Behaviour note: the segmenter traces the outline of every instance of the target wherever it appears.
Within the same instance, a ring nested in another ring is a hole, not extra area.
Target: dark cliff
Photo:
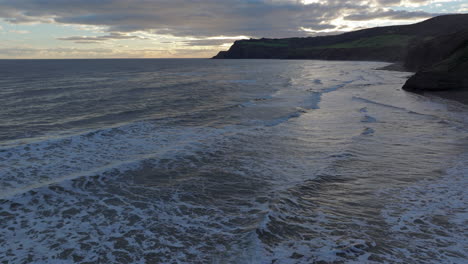
[[[446,34],[423,41],[420,42],[416,45],[410,47],[404,63],[405,68],[410,71],[418,71],[432,66],[448,58],[468,44],[468,25],[467,23],[465,30],[461,30],[455,33],[450,34]]]
[[[422,22],[410,25],[379,27],[355,31],[333,36],[325,36],[301,38],[269,39],[260,39],[240,40],[235,42],[228,51],[221,52],[213,58],[218,59],[313,59],[336,60],[363,60],[395,62],[400,61],[405,61],[408,53],[423,42],[444,35],[452,34],[468,28],[468,14],[459,14],[457,15],[446,15],[432,18]]]
[[[412,52],[408,57],[405,64],[407,68],[419,70],[418,72],[407,81],[403,87],[404,90],[420,93],[431,92],[438,95],[463,102],[468,104],[468,30],[456,34],[452,34],[434,39],[434,40],[423,43]]]

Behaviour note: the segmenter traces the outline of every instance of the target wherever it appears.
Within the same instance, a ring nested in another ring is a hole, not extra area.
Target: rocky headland
[[[468,104],[468,30],[439,37],[432,40],[423,42],[411,50],[405,62],[405,68],[411,70],[418,71],[403,86],[403,90],[420,93],[428,93],[455,100]]]
[[[402,70],[417,72],[405,83],[403,90],[420,93],[431,93],[468,104],[468,14],[456,14],[435,17],[422,22],[410,25],[379,27],[345,33],[338,35],[301,38],[269,39],[264,38],[260,39],[240,40],[235,42],[228,51],[219,52],[213,59],[308,59],[377,61],[392,62],[402,66]]]

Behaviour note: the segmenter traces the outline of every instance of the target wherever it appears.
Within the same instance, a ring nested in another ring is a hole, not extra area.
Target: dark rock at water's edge
[[[433,40],[422,43],[420,48],[413,52],[408,56],[406,64],[412,65],[406,67],[416,67],[419,71],[407,81],[403,87],[403,90],[420,93],[431,93],[443,97],[459,101],[464,103],[468,103],[468,30],[458,32],[458,33],[440,37]]]
[[[461,75],[455,74],[449,71],[421,71],[423,72],[418,72],[409,79],[408,80],[403,87],[404,90],[417,92],[420,91],[422,92],[427,91],[429,92],[434,91],[443,91],[455,89],[468,89],[468,82],[467,73]]]

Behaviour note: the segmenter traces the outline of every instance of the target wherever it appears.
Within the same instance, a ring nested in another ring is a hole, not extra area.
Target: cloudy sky
[[[0,0],[0,58],[166,58],[211,57],[219,51],[228,49],[234,40],[243,38],[272,37],[311,36],[377,26],[414,23],[439,14],[468,12],[468,0],[273,0]]]

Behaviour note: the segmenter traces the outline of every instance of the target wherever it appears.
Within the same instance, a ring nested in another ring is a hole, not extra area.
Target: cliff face
[[[403,35],[391,35],[384,38],[380,37],[369,37],[342,43],[338,42],[333,44],[320,45],[315,43],[329,42],[327,41],[303,41],[296,39],[289,39],[281,40],[271,39],[249,40],[236,41],[228,51],[221,52],[213,58],[216,59],[311,59],[334,60],[358,60],[389,61],[387,62],[401,61],[405,58],[408,48],[407,48],[411,39]]]
[[[422,41],[409,49],[404,64],[405,68],[410,71],[418,71],[432,66],[450,57],[458,50],[467,45],[468,39],[468,23],[465,29],[452,34],[447,34]]]
[[[250,47],[240,44],[242,45],[234,45],[232,49],[227,52],[221,52],[214,58],[217,59],[310,59],[333,60],[353,60],[376,61],[382,61],[393,62],[405,60],[404,59],[407,53],[407,48],[399,46],[377,47],[364,47],[342,48],[317,48],[315,49],[299,48],[292,49],[279,47],[262,47],[260,46]]]
[[[415,67],[420,70],[406,82],[403,89],[409,91],[422,93],[427,92],[452,91],[459,92],[468,92],[468,30],[454,35],[450,35],[445,38],[437,39],[431,42],[421,44],[422,46],[419,51],[408,56],[407,64],[411,64],[411,67]]]
[[[397,62],[405,60],[408,54],[413,53],[422,43],[440,36],[454,33],[468,28],[468,13],[458,15],[448,15],[436,17],[416,24],[399,26],[380,27],[355,31],[333,36],[326,36],[303,38],[269,39],[253,39],[236,41],[228,51],[221,52],[213,58],[218,59],[313,59],[336,60],[363,60]],[[412,68],[417,67],[409,64],[408,67]],[[446,54],[440,54],[440,59]]]

